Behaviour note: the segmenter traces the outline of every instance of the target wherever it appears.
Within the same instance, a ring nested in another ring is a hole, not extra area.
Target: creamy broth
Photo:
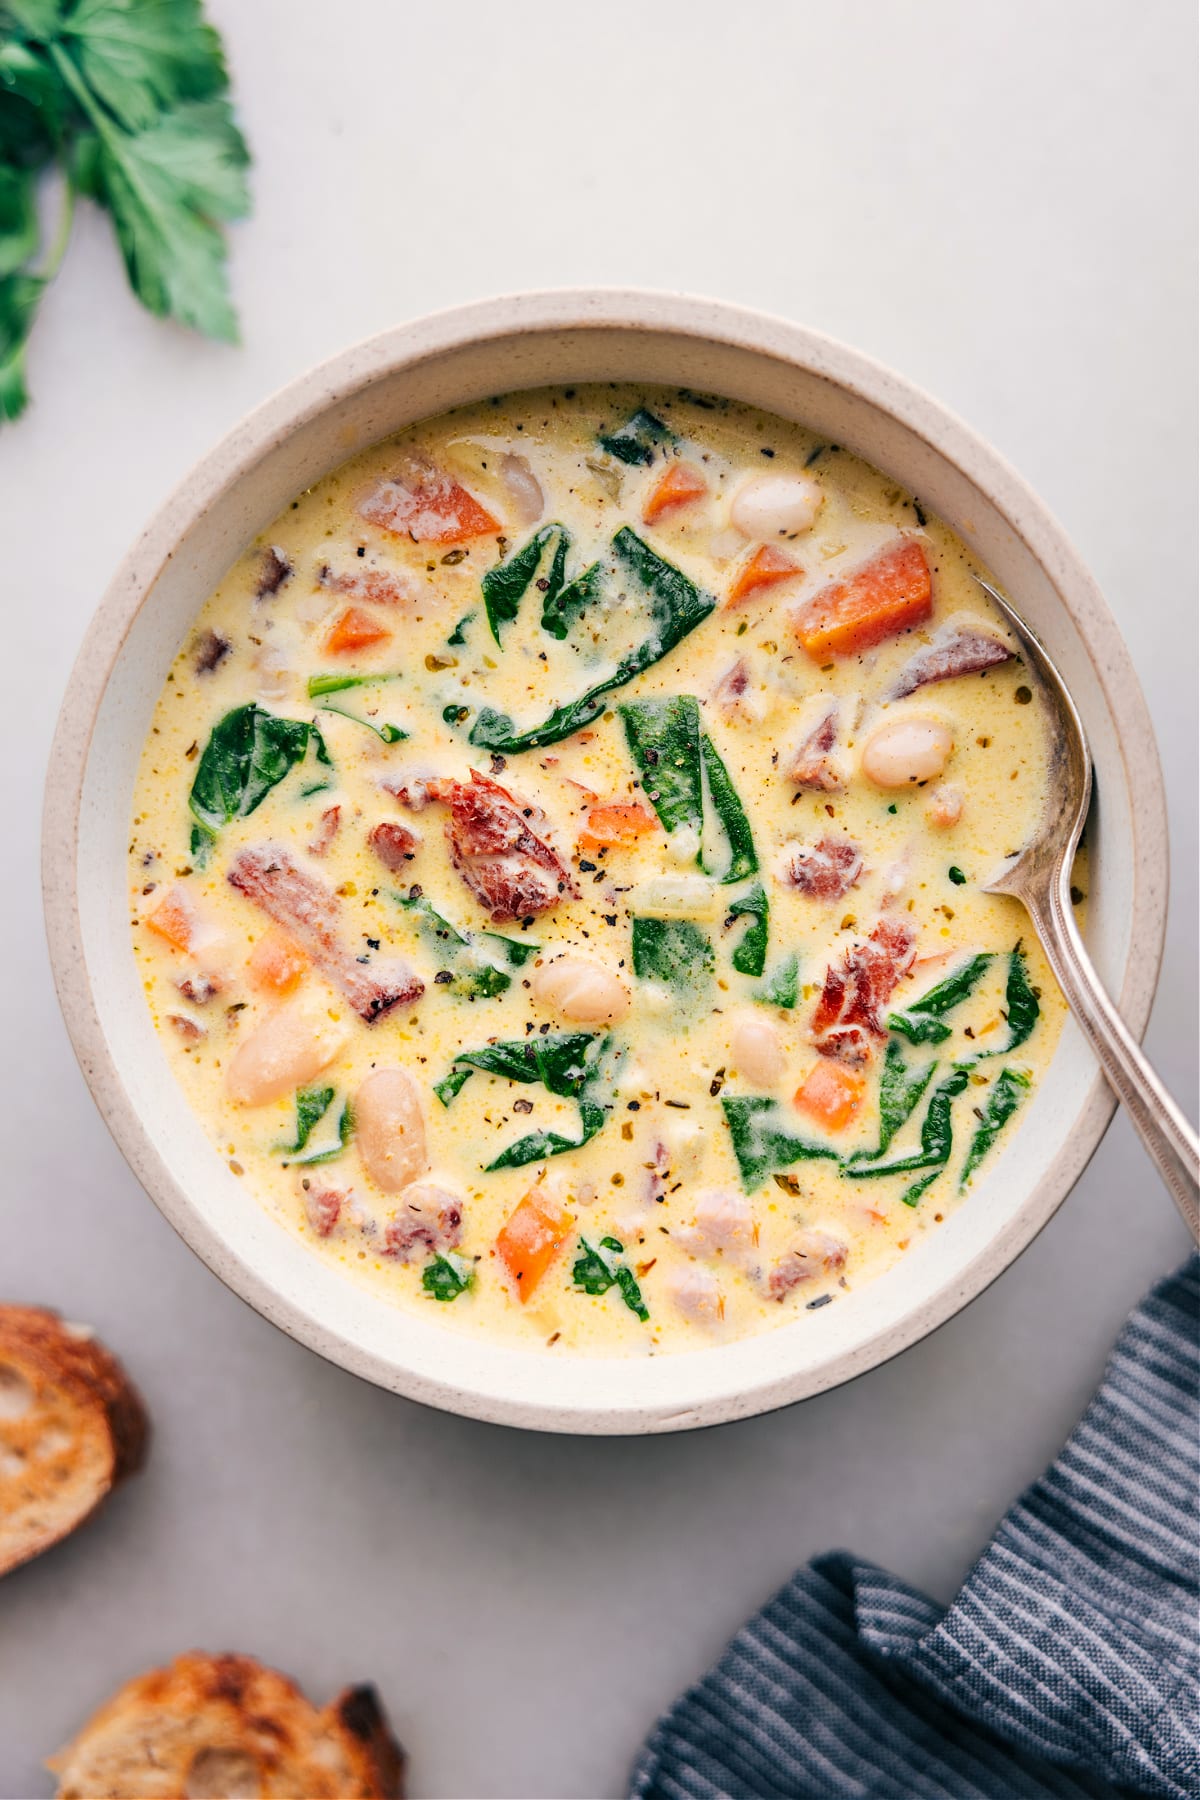
[[[1046,724],[1037,692],[957,537],[885,476],[803,429],[725,400],[607,385],[516,394],[423,423],[364,453],[301,495],[227,573],[175,661],[157,706],[137,781],[129,860],[134,950],[165,1055],[216,1146],[256,1203],[349,1275],[447,1325],[586,1354],[696,1348],[783,1323],[876,1278],[970,1197],[977,1170],[998,1159],[1056,1045],[1065,1008],[1019,906],[981,887],[1028,836],[1045,792]]]

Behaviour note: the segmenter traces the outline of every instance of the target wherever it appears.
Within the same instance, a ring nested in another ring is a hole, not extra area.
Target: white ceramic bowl
[[[1098,1145],[1115,1103],[1072,1025],[1005,1151],[949,1222],[878,1281],[774,1331],[724,1346],[654,1359],[565,1359],[451,1332],[347,1280],[266,1215],[210,1145],[168,1067],[149,1021],[129,940],[125,856],[138,753],[166,672],[202,602],[236,556],[294,495],[362,448],[418,419],[506,389],[606,379],[666,383],[725,394],[798,420],[882,468],[949,522],[998,577],[1062,668],[1086,723],[1098,770],[1087,927],[1090,950],[1133,1031],[1142,1034],[1151,1004],[1163,943],[1167,880],[1164,798],[1152,730],[1129,657],[1100,595],[1062,531],[1011,469],[955,418],[892,372],[804,328],[712,302],[659,294],[602,290],[553,292],[491,300],[403,326],[337,356],[263,404],[189,475],[133,548],[99,606],[70,682],[49,765],[44,841],[45,906],[55,980],[77,1056],[105,1120],[139,1180],[188,1244],[244,1299],[303,1343],[358,1374],[419,1400],[492,1421],[568,1432],[646,1433],[717,1423],[794,1401],[858,1375],[936,1328],[1004,1269],[1050,1218]]]

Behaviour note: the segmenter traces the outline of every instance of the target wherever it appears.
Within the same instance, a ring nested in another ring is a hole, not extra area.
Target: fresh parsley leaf
[[[19,272],[0,279],[0,421],[13,420],[20,416],[29,400],[25,377],[25,347],[45,285],[41,278]]]
[[[35,177],[30,170],[0,164],[0,276],[11,276],[33,253],[40,241],[35,202]]]
[[[204,101],[226,90],[227,78],[221,41],[216,30],[204,22],[200,0],[78,0],[57,28],[90,90],[126,131],[137,133],[153,125],[163,111],[182,101]],[[37,35],[49,35],[44,27]]]

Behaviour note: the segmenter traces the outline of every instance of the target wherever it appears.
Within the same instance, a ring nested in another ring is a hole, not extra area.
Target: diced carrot
[[[178,884],[171,888],[160,903],[145,919],[146,926],[178,950],[189,951],[197,933],[198,919],[194,902],[190,894]]]
[[[358,607],[350,607],[343,612],[334,623],[325,639],[325,649],[332,653],[350,653],[387,640],[392,634],[371,614]]]
[[[653,523],[665,513],[701,497],[707,493],[708,485],[702,473],[692,465],[682,461],[671,461],[645,501],[643,509],[643,521],[648,524]]]
[[[631,846],[640,837],[655,828],[656,817],[638,802],[602,802],[592,806],[578,841],[580,848],[593,849]]]
[[[281,995],[291,991],[298,983],[309,966],[309,959],[302,949],[283,931],[272,929],[257,942],[248,960],[246,968],[247,978],[255,988]]]
[[[831,1131],[843,1130],[861,1107],[867,1083],[863,1075],[823,1057],[812,1068],[794,1097],[793,1104]]]
[[[518,1290],[522,1303],[526,1302],[561,1249],[574,1222],[573,1217],[536,1186],[521,1201],[499,1232],[496,1242],[498,1252]]]
[[[728,592],[725,605],[734,606],[754,592],[788,579],[801,572],[801,566],[785,553],[773,546],[764,544],[759,546],[745,563],[741,565]]]
[[[902,538],[885,551],[816,595],[799,613],[795,626],[804,649],[818,662],[832,654],[850,654],[865,650],[887,637],[922,623],[932,611],[932,588],[930,571],[922,546],[913,538]]]

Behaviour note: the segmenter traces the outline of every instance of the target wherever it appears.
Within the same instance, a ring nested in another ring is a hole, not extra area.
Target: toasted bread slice
[[[48,1762],[59,1778],[58,1800],[181,1800],[344,1800],[397,1800],[402,1793],[404,1755],[392,1736],[374,1690],[368,1686],[348,1688],[324,1709],[316,1709],[289,1678],[243,1655],[190,1652],[125,1684],[93,1717],[69,1746]]]
[[[148,1432],[147,1419],[139,1396],[116,1359],[84,1327],[68,1324],[48,1309],[0,1304],[0,1576],[59,1541],[90,1517],[114,1487],[143,1464]]]

